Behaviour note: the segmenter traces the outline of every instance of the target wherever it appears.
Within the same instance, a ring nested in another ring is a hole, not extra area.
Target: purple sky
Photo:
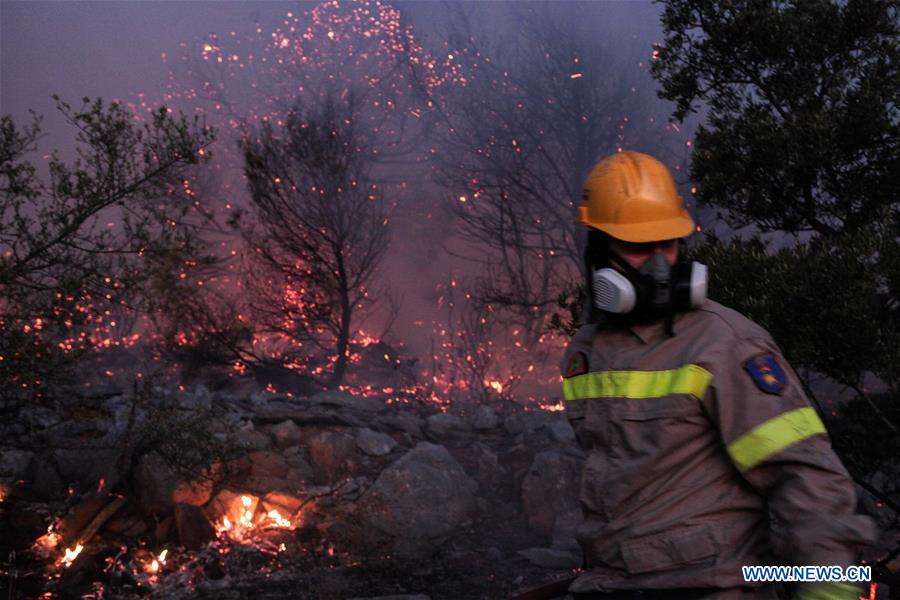
[[[0,113],[13,115],[19,121],[27,117],[29,108],[45,115],[45,131],[52,134],[58,123],[50,95],[56,93],[74,105],[84,96],[125,99],[133,92],[143,91],[151,95],[162,90],[169,69],[160,58],[165,51],[172,60],[180,55],[179,43],[199,40],[210,32],[247,31],[257,19],[265,27],[279,21],[288,10],[300,11],[315,6],[316,2],[160,1],[35,1],[3,0],[0,4]],[[646,2],[608,2],[593,4],[592,14],[600,7],[604,23],[598,23],[598,34],[612,21],[624,44],[647,48],[658,36],[657,6]],[[441,3],[420,1],[400,4],[419,27],[440,34]],[[503,11],[511,4],[497,2],[485,10],[498,13],[496,27],[504,27]],[[562,1],[559,6],[581,11],[581,5]]]
[[[314,6],[314,3],[259,2],[206,2],[120,1],[64,2],[4,0],[0,5],[0,113],[13,115],[19,123],[25,123],[30,108],[45,116],[43,129],[55,140],[62,121],[56,115],[51,94],[55,93],[76,106],[84,96],[126,100],[132,93],[142,91],[151,96],[161,93],[169,68],[160,57],[165,51],[171,59],[180,56],[179,43],[198,40],[212,31],[248,30],[256,19],[265,24],[274,22],[292,7]],[[69,132],[58,132],[69,137]]]

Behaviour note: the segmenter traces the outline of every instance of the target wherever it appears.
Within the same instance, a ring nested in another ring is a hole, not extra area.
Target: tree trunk
[[[352,313],[352,307],[350,303],[350,295],[351,291],[348,287],[347,278],[342,255],[338,251],[337,256],[341,312],[339,333],[336,345],[337,357],[332,375],[328,384],[328,388],[336,388],[342,383],[346,372],[347,362],[347,351],[349,346],[350,328]]]

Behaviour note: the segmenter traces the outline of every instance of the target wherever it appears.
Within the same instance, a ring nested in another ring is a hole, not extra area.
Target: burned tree
[[[636,64],[625,66],[618,52],[597,42],[596,31],[578,20],[578,11],[554,11],[540,4],[516,15],[519,28],[513,36],[499,40],[492,34],[485,48],[478,48],[479,39],[463,20],[456,35],[468,46],[462,61],[470,61],[472,74],[468,86],[438,100],[447,122],[435,162],[440,181],[451,191],[463,238],[480,251],[463,254],[477,263],[484,275],[474,278],[472,294],[480,303],[495,307],[494,319],[506,326],[524,327],[532,344],[545,332],[545,317],[556,305],[556,298],[580,279],[579,235],[574,217],[583,179],[597,158],[649,138],[644,123],[650,118],[637,93],[642,73]]]
[[[299,103],[288,115],[279,129],[265,122],[254,138],[246,138],[242,143],[254,222],[242,228],[253,266],[247,285],[253,312],[261,333],[281,348],[278,355],[282,365],[307,370],[328,386],[340,385],[347,369],[352,324],[364,320],[378,303],[372,288],[378,266],[388,244],[388,220],[377,186],[370,180],[369,141],[354,121],[353,95],[349,94],[346,100],[328,99],[317,109],[307,109]]]
[[[39,121],[21,130],[8,115],[0,123],[0,363],[2,422],[23,436],[30,432],[29,421],[15,418],[28,403],[48,409],[59,396],[61,387],[86,382],[85,361],[108,347],[129,347],[137,338],[131,327],[140,313],[154,309],[161,282],[179,279],[172,274],[189,259],[199,260],[202,247],[195,230],[183,221],[190,207],[176,191],[182,186],[185,168],[204,159],[213,133],[196,121],[173,118],[164,107],[154,113],[148,124],[137,125],[132,115],[115,104],[86,100],[78,111],[57,99],[58,108],[70,125],[77,129],[78,159],[68,165],[53,152],[49,161],[50,184],[39,180],[37,166],[27,158],[39,137]]]

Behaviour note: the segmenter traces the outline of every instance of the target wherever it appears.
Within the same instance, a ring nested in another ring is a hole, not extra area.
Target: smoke
[[[477,257],[484,251],[460,238],[458,215],[452,208],[462,191],[444,188],[436,180],[433,158],[450,152],[437,144],[447,140],[447,122],[428,98],[476,104],[481,99],[467,95],[478,79],[502,74],[527,93],[521,82],[555,81],[533,58],[544,48],[576,58],[565,78],[596,77],[604,88],[623,90],[616,103],[585,107],[585,121],[614,123],[613,133],[583,152],[585,160],[568,179],[569,188],[577,189],[589,163],[618,148],[637,149],[662,156],[685,185],[686,135],[667,124],[670,107],[655,98],[655,85],[647,73],[653,44],[661,38],[656,3],[459,3],[398,2],[392,5],[366,1],[354,3],[234,3],[3,3],[0,108],[22,120],[30,107],[48,116],[41,146],[71,152],[71,133],[59,124],[47,100],[52,92],[72,101],[88,95],[122,100],[140,114],[163,102],[190,113],[201,112],[221,129],[214,170],[203,191],[205,208],[223,215],[247,202],[236,139],[266,119],[277,124],[278,114],[298,98],[314,99],[329,90],[354,89],[369,94],[363,99],[384,109],[359,115],[384,141],[376,173],[390,211],[392,239],[379,276],[403,300],[388,342],[407,342],[411,355],[426,356],[431,350],[436,327],[447,318],[443,297],[450,279],[464,284],[483,272],[479,262],[460,260],[459,253]],[[527,102],[552,103],[553,87],[545,87]],[[216,238],[223,255],[236,249],[239,239]],[[526,135],[555,123],[520,123]],[[366,324],[367,333],[377,332],[383,322]],[[556,189],[560,202],[573,193]]]

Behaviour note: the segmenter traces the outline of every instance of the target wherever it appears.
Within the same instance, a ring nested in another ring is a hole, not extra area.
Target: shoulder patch
[[[583,374],[588,371],[588,365],[586,355],[582,352],[579,351],[572,354],[568,361],[565,372],[564,377],[568,378]]]
[[[786,385],[787,381],[784,371],[773,354],[761,354],[752,358],[744,363],[744,367],[749,373],[755,384],[763,391],[771,394],[780,395]]]

